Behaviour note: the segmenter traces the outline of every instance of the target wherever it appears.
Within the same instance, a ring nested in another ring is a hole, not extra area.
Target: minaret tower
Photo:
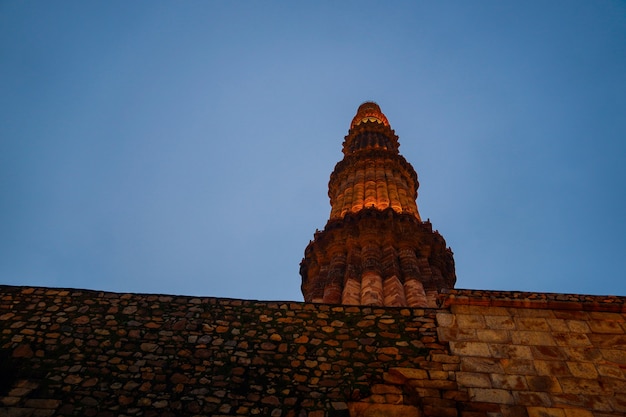
[[[386,117],[376,103],[366,102],[359,107],[343,144],[344,159],[336,165],[330,177],[329,190],[331,209],[330,217],[323,231],[317,231],[305,251],[305,256],[301,263],[302,291],[306,302],[313,302],[360,305],[424,307],[434,306],[437,295],[442,289],[453,288],[456,280],[452,253],[439,233],[433,230],[429,221],[423,222],[420,217],[416,202],[419,184],[415,170],[399,153],[398,137],[391,128]]]

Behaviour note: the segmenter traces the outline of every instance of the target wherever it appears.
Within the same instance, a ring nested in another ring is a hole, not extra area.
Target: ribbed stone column
[[[343,253],[337,253],[332,257],[331,265],[328,272],[328,282],[325,286],[324,290],[323,301],[325,303],[340,304],[342,299],[342,293],[343,279],[345,274],[346,260],[346,255]]]
[[[342,295],[342,304],[355,305],[361,305],[361,282],[351,278],[346,280]]]
[[[361,280],[361,303],[367,305],[375,305],[380,306],[384,305],[383,283],[381,273],[381,261],[382,255],[380,247],[375,241],[375,237],[369,237],[369,241],[363,246],[361,255],[362,259],[362,268],[363,272]]]
[[[342,288],[340,283],[331,282],[326,285],[324,289],[324,293],[322,302],[329,304],[340,304],[342,299]]]
[[[368,271],[363,274],[361,282],[361,304],[365,305],[384,306],[384,297],[382,276],[374,271]]]
[[[434,304],[438,292],[444,288],[452,288],[456,280],[452,253],[445,245],[445,241],[431,226],[429,222],[422,222],[416,201],[419,184],[417,174],[411,165],[400,155],[398,138],[377,104],[369,102],[361,105],[353,119],[343,145],[343,159],[337,163],[330,177],[328,194],[331,205],[330,218],[323,231],[316,233],[315,238],[308,246],[301,264],[302,290],[306,301],[333,303],[423,307]]]
[[[375,173],[376,183],[377,199],[376,204],[379,209],[383,210],[389,207],[389,200],[388,185],[386,179],[384,164],[379,160],[376,165],[376,169]]]
[[[394,275],[394,276],[389,277],[384,280],[384,306],[407,306],[407,301],[405,295],[405,291],[403,286],[398,277]]]
[[[406,296],[406,299],[408,306],[415,307],[428,307],[429,301],[423,286],[421,282],[415,279],[407,279],[404,284],[404,288]]]
[[[328,265],[320,265],[319,272],[317,278],[317,283],[313,288],[311,300],[313,302],[323,302],[324,292],[325,283],[327,282],[328,270]]]

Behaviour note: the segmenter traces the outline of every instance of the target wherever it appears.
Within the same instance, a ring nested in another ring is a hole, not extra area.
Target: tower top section
[[[352,129],[356,126],[364,122],[376,122],[384,125],[389,126],[388,120],[381,110],[378,104],[374,102],[369,101],[361,104],[358,109],[356,114],[351,123],[350,129]]]
[[[342,218],[349,213],[357,213],[364,209],[374,209],[382,211],[389,207],[398,213],[410,214],[419,220],[420,218],[416,201],[419,184],[415,170],[399,153],[399,146],[398,138],[378,104],[371,102],[365,102],[359,106],[356,114],[352,120],[348,135],[344,137],[343,150],[344,158],[336,165],[329,182],[329,195],[331,206],[330,220]]]
[[[343,144],[343,159],[337,163],[330,176],[328,193],[331,207],[330,217],[323,231],[317,231],[305,251],[305,256],[301,264],[302,290],[306,302],[315,302],[385,306],[435,307],[439,291],[453,287],[456,280],[453,257],[442,236],[432,229],[430,222],[422,222],[416,202],[419,184],[416,171],[399,152],[398,138],[379,106],[373,102],[365,102],[359,106]]]
[[[347,156],[357,153],[361,151],[374,150],[386,151],[397,154],[399,146],[398,137],[392,129],[387,118],[375,102],[365,102],[359,106],[356,114],[352,120],[348,134],[345,138],[343,145],[343,153]]]

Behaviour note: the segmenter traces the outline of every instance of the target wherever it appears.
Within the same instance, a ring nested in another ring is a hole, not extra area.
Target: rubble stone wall
[[[0,343],[2,384],[1,403],[18,415],[37,410],[37,415],[132,416],[228,415],[301,416],[347,415],[347,401],[369,395],[371,381],[381,380],[386,369],[393,367],[419,367],[431,353],[443,351],[445,346],[438,344],[435,323],[436,312],[417,309],[386,309],[283,302],[268,302],[158,295],[123,294],[63,289],[0,287]]]
[[[440,307],[428,309],[329,305],[291,302],[267,302],[167,295],[123,294],[82,290],[0,286],[0,417],[37,416],[173,416],[240,415],[318,417],[328,416],[571,417],[614,417],[626,414],[626,298],[456,290],[440,296]]]

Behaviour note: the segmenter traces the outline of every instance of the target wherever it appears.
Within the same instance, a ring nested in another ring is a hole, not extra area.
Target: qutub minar
[[[331,213],[324,230],[316,233],[301,262],[302,290],[306,302],[248,300],[159,294],[124,294],[89,290],[0,285],[0,417],[190,417],[215,416],[332,417],[623,417],[626,413],[626,297],[461,289],[453,288],[456,281],[452,254],[441,235],[421,220],[416,203],[418,184],[416,170],[398,153],[398,139],[378,105],[368,101],[360,106],[343,145],[344,159],[336,165],[329,182]]]
[[[433,306],[437,295],[443,289],[453,288],[456,280],[452,253],[439,233],[433,230],[429,221],[422,222],[416,202],[419,184],[416,171],[399,152],[398,138],[379,106],[373,102],[365,102],[359,107],[343,144],[344,159],[336,165],[330,177],[329,190],[331,209],[330,217],[323,231],[316,233],[314,240],[306,248],[300,271],[302,278],[302,292],[306,302],[336,303],[361,305],[422,307]]]

